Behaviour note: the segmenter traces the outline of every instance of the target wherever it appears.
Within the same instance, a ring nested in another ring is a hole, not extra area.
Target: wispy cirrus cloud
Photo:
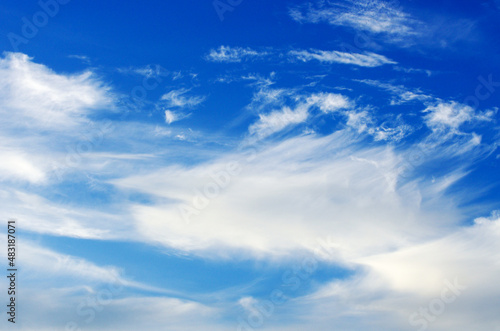
[[[133,74],[143,76],[147,78],[156,78],[164,76],[172,75],[173,80],[177,75],[181,75],[180,72],[170,72],[166,69],[159,65],[152,65],[151,64],[147,65],[138,67],[134,67],[118,68],[117,71],[123,74]]]
[[[160,100],[165,103],[165,107],[189,108],[195,107],[205,101],[206,97],[204,96],[188,96],[187,93],[190,92],[190,89],[180,88],[182,89],[176,89],[172,90],[165,94],[161,96]]]
[[[164,115],[165,113],[165,122],[168,124],[172,124],[172,123],[183,119],[190,116],[192,114],[188,113],[183,113],[175,111],[169,110],[165,110]]]
[[[346,96],[341,94],[324,92],[307,95],[301,95],[296,91],[286,90],[260,89],[256,94],[251,105],[254,109],[260,109],[259,119],[249,127],[249,133],[259,139],[263,139],[275,133],[302,124],[306,124],[309,120],[313,123],[315,118],[327,115],[335,116],[338,122],[360,134],[369,134],[377,141],[400,141],[414,131],[413,127],[405,123],[400,116],[384,116],[377,118],[377,115],[370,106],[357,106],[355,102]],[[286,105],[289,98],[296,100],[290,105]],[[276,106],[281,107],[279,110],[275,110]],[[273,110],[265,112],[269,107]]]
[[[384,41],[404,45],[410,45],[414,42],[410,39],[420,35],[422,23],[403,10],[399,5],[399,1],[395,2],[391,2],[380,0],[363,0],[359,1],[349,0],[343,0],[341,1],[322,1],[310,2],[304,5],[294,7],[290,9],[289,14],[296,21],[302,23],[320,23],[324,22],[331,25],[347,27],[374,35],[384,35]]]
[[[294,137],[272,144],[255,154],[249,162],[246,154],[234,154],[194,167],[166,167],[143,176],[134,176],[113,180],[113,184],[124,189],[131,189],[165,198],[176,203],[148,205],[134,204],[130,206],[132,215],[138,223],[142,236],[166,246],[202,255],[220,253],[224,255],[224,246],[253,255],[288,254],[326,233],[334,236],[333,241],[338,244],[339,264],[352,258],[389,250],[423,240],[431,234],[435,237],[461,222],[460,212],[457,206],[443,194],[442,190],[451,185],[448,178],[438,178],[433,182],[419,184],[418,180],[399,189],[398,168],[403,156],[389,148],[381,147],[363,149],[355,142],[362,137],[345,129],[328,136],[320,137],[312,135]],[[238,164],[242,169],[235,178],[221,172],[229,162]],[[215,180],[227,183],[219,187],[215,196],[208,198],[203,193],[204,187],[214,186]],[[433,220],[440,215],[442,222],[437,225]],[[251,207],[262,203],[266,206],[259,209]],[[432,154],[440,154],[442,150],[434,150]],[[413,197],[426,195],[417,201]],[[193,195],[193,187],[200,189]],[[363,208],[356,207],[362,200]],[[186,211],[190,222],[185,221]],[[447,180],[447,186],[441,184]]]
[[[69,55],[68,58],[73,58],[79,60],[83,63],[89,65],[91,64],[91,60],[88,56],[84,55]]]
[[[206,100],[206,96],[189,96],[190,89],[182,88],[172,90],[165,94],[161,96],[159,104],[160,108],[169,108],[164,110],[164,115],[165,123],[170,124],[188,117],[192,114],[191,113],[183,112],[183,110],[188,109],[192,109],[196,107],[202,103]],[[173,111],[171,108],[177,109]]]
[[[260,140],[272,134],[280,131],[284,129],[301,123],[305,123],[311,114],[311,111],[315,108],[319,109],[323,114],[336,112],[343,109],[347,109],[351,107],[353,103],[347,97],[340,94],[330,93],[315,93],[301,99],[304,99],[296,103],[293,109],[288,106],[284,106],[279,110],[274,110],[268,113],[263,113],[259,114],[259,120],[249,127],[249,134],[257,136]],[[270,97],[276,102],[275,95],[271,89],[271,94],[265,96]],[[264,99],[259,101],[265,104],[268,102]]]
[[[290,9],[290,16],[295,20],[302,23],[316,23],[325,22],[333,25],[346,26],[361,30],[377,33],[385,33],[395,35],[413,35],[417,33],[412,27],[416,22],[411,16],[400,8],[396,7],[394,3],[380,0],[363,0],[359,1],[349,0],[341,1],[319,1]]]
[[[247,59],[258,58],[269,60],[275,56],[279,58],[286,58],[293,61],[296,60],[307,62],[307,61],[316,60],[323,63],[335,63],[350,64],[365,67],[375,67],[387,64],[396,64],[398,63],[382,55],[371,52],[357,53],[337,51],[331,51],[314,49],[306,50],[294,50],[286,52],[278,50],[260,52],[249,48],[220,46],[218,50],[212,49],[210,53],[206,56],[207,60],[215,62],[223,62],[227,63],[236,62],[240,62]]]
[[[338,27],[343,27],[355,30],[365,46],[377,47],[380,43],[397,45],[401,47],[410,47],[416,45],[423,45],[435,48],[450,48],[458,42],[465,42],[475,43],[480,37],[476,27],[477,23],[470,19],[452,15],[417,16],[410,14],[401,1],[371,0],[352,0],[328,1],[316,0],[289,8],[289,14],[292,19],[300,23],[308,23],[315,24],[324,23]]]
[[[302,123],[309,117],[308,107],[303,104],[292,110],[288,107],[284,107],[283,109],[266,114],[260,114],[258,121],[249,127],[250,134],[255,134],[259,138],[263,138],[268,136],[273,133],[278,132],[291,125]]]
[[[312,60],[316,60],[323,63],[335,63],[350,64],[365,67],[377,67],[386,64],[394,64],[398,63],[382,55],[370,52],[360,53],[351,53],[336,51],[329,51],[312,49],[310,50],[290,51],[287,55],[291,58],[306,62]]]
[[[434,128],[402,146],[396,144],[413,129],[399,116],[386,116],[357,96],[355,86],[337,95],[333,86],[279,85],[279,73],[266,76],[248,73],[240,80],[251,81],[254,94],[245,110],[254,118],[231,143],[242,148],[215,148],[198,144],[175,148],[173,141],[176,136],[188,143],[188,132],[160,123],[150,124],[122,121],[113,122],[114,131],[107,134],[105,148],[81,153],[82,160],[62,176],[62,183],[80,188],[82,178],[92,177],[103,189],[103,194],[90,201],[66,195],[63,202],[53,201],[57,185],[32,191],[10,179],[17,178],[28,183],[51,185],[47,161],[67,159],[64,143],[78,144],[82,138],[72,136],[61,142],[61,132],[54,133],[48,145],[43,135],[36,137],[9,131],[10,139],[4,139],[0,154],[14,163],[0,167],[0,174],[6,187],[0,190],[2,217],[17,216],[22,229],[41,236],[65,237],[71,240],[136,241],[177,253],[219,261],[247,258],[277,261],[297,260],[297,254],[312,256],[318,238],[329,236],[333,254],[317,259],[325,268],[349,270],[353,275],[343,279],[316,282],[310,294],[290,293],[295,298],[274,312],[279,321],[292,311],[304,312],[287,317],[292,326],[269,323],[262,329],[277,330],[326,329],[329,324],[345,325],[347,329],[367,329],[372,321],[382,329],[404,329],[408,327],[408,316],[438,293],[441,279],[459,276],[466,281],[474,301],[451,315],[469,323],[482,313],[493,326],[498,316],[486,304],[480,314],[471,309],[485,298],[489,300],[498,294],[484,295],[487,289],[481,281],[497,279],[498,270],[493,267],[496,255],[488,255],[489,250],[496,250],[498,224],[496,219],[478,221],[471,228],[463,225],[468,219],[468,210],[462,206],[474,198],[474,193],[463,194],[449,189],[460,183],[476,160],[486,154],[476,134],[464,134],[466,124],[492,121],[494,111],[472,111],[463,105],[443,102],[430,105],[414,120]],[[194,301],[189,290],[176,296],[170,291],[131,281],[112,265],[104,267],[79,257],[36,247],[26,249],[30,270],[39,271],[36,278],[51,286],[49,291],[33,285],[32,296],[25,303],[36,317],[47,316],[37,328],[50,330],[67,322],[57,315],[74,315],[79,304],[115,278],[124,282],[126,290],[106,305],[104,318],[115,327],[132,330],[144,325],[158,330],[168,324],[178,330],[234,330],[234,310],[243,308],[245,314],[251,314],[261,298],[241,286],[230,296],[211,301],[201,294]],[[181,109],[199,107],[204,97],[191,94],[188,88],[175,88],[164,95],[161,121],[171,124],[183,116]],[[436,160],[453,161],[445,173],[430,173],[431,181],[416,172],[403,178],[401,166],[416,148],[424,149],[422,165],[427,165]],[[91,113],[100,109],[93,97],[103,95],[110,98],[109,89],[97,80],[83,81],[98,89],[69,119],[77,123],[79,118],[92,123]],[[363,81],[386,90],[402,102],[421,99],[405,96],[402,85],[385,85],[377,81]],[[253,151],[246,150],[248,135],[265,141]],[[460,131],[460,139],[442,141],[443,131]],[[24,66],[26,77],[40,69],[29,61]],[[67,77],[40,67],[54,76],[54,88]],[[452,325],[459,331],[461,326],[450,317],[435,325]],[[355,323],[346,319],[350,313],[363,314],[365,318]],[[49,274],[55,274],[70,287],[55,285]],[[228,163],[240,166],[237,174],[228,174]],[[103,196],[113,196],[113,202],[96,206]],[[469,267],[476,262],[482,276],[475,276]],[[303,134],[304,130],[286,131],[301,126],[319,133]],[[44,151],[41,156],[27,148],[31,144]],[[468,246],[478,247],[486,242],[489,249],[461,249]],[[50,309],[36,307],[39,301],[50,303]],[[53,111],[65,111],[64,105],[57,103]],[[102,329],[104,324],[96,319],[95,329]],[[190,223],[186,222],[185,208],[190,211]],[[324,315],[324,308],[339,313]],[[144,314],[144,319],[137,319],[133,312]],[[404,265],[407,260],[416,261],[414,265]]]
[[[433,96],[424,93],[419,89],[410,90],[402,85],[395,85],[374,80],[365,79],[361,80],[353,80],[355,81],[386,90],[394,96],[389,103],[392,105],[398,105],[409,102],[414,101],[418,101],[423,102],[432,100]]]
[[[354,109],[345,113],[346,118],[346,125],[359,133],[365,133],[371,135],[375,141],[388,141],[399,142],[414,131],[413,127],[402,120],[400,116],[383,120],[377,120],[377,116],[369,110],[363,109],[358,110]]]
[[[206,60],[214,62],[238,63],[246,60],[256,59],[268,55],[271,53],[264,51],[257,51],[253,49],[246,47],[233,47],[221,45],[218,49],[211,49],[209,53],[205,57]]]

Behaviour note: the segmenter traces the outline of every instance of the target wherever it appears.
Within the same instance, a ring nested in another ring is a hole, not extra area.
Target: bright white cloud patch
[[[296,309],[306,309],[308,313],[306,325],[314,325],[318,330],[335,321],[340,325],[347,325],[354,330],[362,330],[367,328],[412,330],[429,329],[441,331],[450,330],[468,331],[472,328],[484,330],[494,328],[500,321],[495,306],[500,291],[489,286],[500,276],[499,256],[500,222],[497,215],[490,218],[478,218],[473,226],[460,228],[454,232],[441,238],[386,254],[375,254],[359,259],[355,262],[363,271],[352,279],[335,281],[321,287],[316,293],[302,298],[294,303]],[[364,319],[358,319],[354,322],[346,319],[345,314],[363,315]],[[389,312],[392,318],[380,319],[379,315]],[[323,311],[333,311],[335,314],[324,314]]]
[[[0,112],[3,118],[3,126],[8,124],[12,127],[42,128],[61,131],[81,123],[91,111],[100,109],[110,104],[111,97],[107,88],[93,77],[92,72],[85,72],[80,74],[70,75],[57,74],[44,66],[33,62],[28,56],[18,53],[7,53],[4,57],[0,59]]]
[[[2,190],[0,193],[3,202],[2,215],[6,218],[11,217],[8,215],[16,215],[22,222],[21,227],[37,233],[46,234],[57,236],[91,239],[109,239],[127,236],[123,230],[131,224],[126,219],[95,210],[87,211],[83,208],[70,208],[64,205],[56,204],[35,194],[20,191],[12,190],[12,192]]]
[[[266,114],[260,114],[258,121],[249,127],[249,134],[256,135],[260,140],[274,133],[295,125],[306,122],[311,113],[312,109],[317,108],[323,113],[330,113],[335,112],[352,107],[352,102],[346,97],[340,94],[328,93],[317,93],[309,96],[297,102],[294,109],[284,105],[282,109],[272,111]],[[259,102],[265,105],[274,105],[279,99],[279,95],[285,91],[265,90],[261,90],[255,98],[254,96],[254,102]]]
[[[13,180],[24,180],[35,184],[43,182],[46,178],[45,169],[41,168],[36,164],[23,152],[6,149],[0,149],[0,158],[2,161],[0,164],[0,176],[4,181]]]
[[[175,113],[171,112],[173,111],[166,110],[165,113],[165,122],[168,124],[170,124],[177,120]]]
[[[314,94],[307,98],[307,103],[311,105],[317,105],[321,111],[325,113],[334,112],[342,109],[351,108],[352,104],[347,97],[340,94],[328,93],[317,93],[319,94]]]
[[[172,123],[180,120],[189,116],[191,114],[186,114],[169,110],[165,110],[164,115],[165,113],[165,122],[168,124],[172,124]]]
[[[308,109],[305,105],[302,105],[293,110],[288,107],[285,107],[281,110],[272,112],[268,114],[263,114],[259,115],[259,121],[248,128],[251,134],[256,134],[259,138],[263,138],[273,133],[280,131],[289,126],[295,124],[303,123],[307,119],[309,114]]]
[[[315,60],[326,63],[335,63],[350,64],[365,67],[375,67],[387,64],[395,64],[395,62],[385,57],[385,56],[369,52],[363,54],[334,51],[314,50],[302,50],[300,51],[291,51],[288,53],[290,57],[306,62],[307,61]]]
[[[47,184],[55,162],[60,160],[62,149],[66,154],[70,148],[74,149],[83,144],[93,146],[102,136],[97,137],[85,131],[86,137],[79,137],[78,141],[70,140],[94,125],[89,119],[93,115],[102,114],[106,108],[113,108],[113,97],[109,88],[96,78],[92,72],[88,71],[78,74],[59,74],[40,64],[35,63],[32,58],[20,53],[5,53],[0,60],[0,113],[2,120],[0,126],[2,141],[0,145],[0,152],[3,161],[0,167],[0,177],[7,182],[25,181],[35,184]],[[93,139],[94,143],[87,142]]]
[[[453,102],[448,104],[439,103],[438,105],[428,107],[423,111],[430,113],[426,116],[427,122],[430,127],[449,127],[453,129],[458,129],[459,126],[468,121],[472,119],[473,110],[470,106],[462,105]]]
[[[444,198],[429,196],[417,199],[425,193],[413,184],[397,188],[400,158],[389,148],[358,149],[353,142],[353,137],[344,131],[322,138],[307,136],[290,139],[270,147],[254,155],[228,155],[220,160],[190,168],[168,167],[144,176],[134,176],[113,181],[115,185],[168,199],[169,203],[148,206],[136,204],[130,207],[143,237],[171,248],[203,255],[210,254],[227,254],[226,247],[235,252],[245,251],[253,255],[276,256],[292,254],[295,250],[306,249],[318,238],[330,233],[337,248],[335,261],[350,264],[351,259],[379,252],[385,252],[439,235],[459,220],[456,207]],[[441,184],[439,180],[434,183],[436,189],[432,193],[438,192]],[[438,225],[435,221],[436,217],[442,220]]]
[[[435,105],[429,106],[424,110],[424,113],[428,113],[425,117],[428,126],[433,129],[450,129],[454,131],[458,130],[460,126],[467,122],[476,121],[490,121],[495,112],[491,110],[484,113],[477,113],[472,107],[452,101],[447,103],[440,102]]]

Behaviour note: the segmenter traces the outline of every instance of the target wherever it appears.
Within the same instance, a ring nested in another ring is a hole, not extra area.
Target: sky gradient
[[[105,1],[43,0],[39,2],[4,2],[0,4],[0,93],[0,215],[5,224],[0,241],[6,247],[7,220],[16,219],[19,270],[18,319],[15,327],[2,318],[1,330],[247,330],[303,331],[308,330],[500,330],[500,171],[498,107],[500,100],[500,1],[264,0]]]

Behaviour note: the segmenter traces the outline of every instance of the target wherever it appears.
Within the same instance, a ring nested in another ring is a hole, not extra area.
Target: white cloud
[[[137,227],[146,240],[196,254],[216,256],[220,253],[225,257],[229,248],[237,254],[242,251],[257,255],[272,256],[286,255],[296,250],[305,249],[317,238],[330,234],[338,247],[338,262],[346,263],[351,258],[386,251],[441,234],[446,229],[460,221],[458,209],[444,197],[435,194],[419,199],[414,198],[426,193],[417,187],[407,186],[401,190],[397,188],[400,159],[392,150],[383,148],[358,149],[353,136],[344,131],[320,138],[308,135],[272,145],[250,158],[244,155],[227,155],[222,159],[188,168],[178,166],[165,168],[151,174],[114,180],[115,185],[168,199],[169,203],[152,205],[131,205],[130,210],[137,223]],[[228,175],[226,169],[229,162],[237,162],[243,169],[239,175]],[[436,210],[426,204],[434,202],[440,206]],[[426,185],[440,185],[440,180]],[[206,198],[203,192],[208,192],[210,198]]]
[[[362,80],[355,80],[355,81],[366,84],[372,86],[378,87],[385,90],[394,95],[390,103],[392,105],[399,105],[408,102],[416,100],[422,102],[430,100],[434,98],[430,95],[423,94],[420,89],[416,89],[412,91],[401,85],[394,85],[374,80],[364,79]]]
[[[373,136],[374,140],[379,141],[389,140],[394,141],[400,141],[414,131],[413,127],[405,123],[400,117],[388,116],[378,118],[371,107],[358,107],[354,101],[341,94],[320,92],[311,94],[307,96],[300,95],[298,91],[290,89],[276,89],[262,88],[255,94],[251,104],[247,108],[260,111],[260,120],[250,126],[250,133],[262,139],[273,133],[278,132],[293,125],[304,123],[314,114],[314,110],[320,110],[319,116],[331,113],[341,119],[345,119],[345,124],[360,134],[368,134]],[[280,107],[280,110],[273,110],[267,113],[261,113],[264,109]],[[293,108],[285,105],[287,100],[292,102]],[[256,142],[251,140],[250,144]]]
[[[170,329],[174,326],[176,330],[198,330],[206,325],[208,330],[216,330],[215,318],[220,310],[192,300],[176,298],[180,294],[174,290],[158,288],[128,278],[124,271],[114,266],[99,266],[85,259],[60,253],[27,240],[23,240],[21,255],[18,262],[22,263],[25,274],[23,278],[23,311],[27,316],[15,322],[24,330],[38,330],[71,329],[75,324],[83,328],[95,330],[103,330],[102,317],[110,322],[114,328],[118,327],[123,330],[136,330],[144,327],[156,330],[166,330],[165,325]],[[138,295],[136,291],[154,293],[154,296]],[[1,252],[0,256],[6,260],[6,252]],[[0,243],[6,245],[5,239],[1,238]]]
[[[113,327],[122,330],[135,330],[143,328],[153,330],[191,330],[189,331],[202,330],[214,331],[219,330],[232,330],[216,320],[221,311],[216,307],[211,307],[194,301],[165,297],[129,297],[129,298],[113,301],[109,308],[109,314],[113,320]]]
[[[414,131],[413,127],[404,123],[400,120],[399,120],[392,124],[395,124],[392,126],[388,125],[388,123],[383,123],[379,126],[373,129],[369,130],[369,133],[373,135],[375,141],[380,141],[389,140],[398,142],[410,134]]]
[[[113,282],[119,282],[123,284],[130,284],[130,282],[122,278],[118,269],[113,267],[100,267],[84,259],[68,255],[62,254],[35,244],[29,243],[24,243],[23,250],[23,266],[28,272],[46,276],[58,277],[62,278],[67,277],[84,279],[89,282],[102,282],[106,283]]]
[[[165,112],[165,120],[167,124],[170,124],[177,120],[177,117],[175,113],[171,111],[167,110]]]
[[[478,113],[470,106],[451,101],[447,103],[443,102],[439,102],[435,105],[428,106],[423,112],[428,114],[424,117],[428,126],[432,129],[435,130],[449,129],[455,132],[458,131],[460,126],[467,122],[478,121],[491,121],[495,111],[490,110],[483,113]]]
[[[225,331],[234,330],[234,327],[226,326],[217,319],[221,314],[221,309],[217,307],[212,307],[195,301],[166,296],[127,295],[125,291],[119,291],[112,287],[105,286],[100,288],[87,287],[83,288],[62,288],[38,289],[24,288],[23,312],[28,316],[15,322],[21,330],[29,330],[46,331],[75,329],[75,325],[80,329],[101,331],[105,330],[116,329],[131,331],[142,329],[164,331],[172,330],[187,331],[203,330],[212,331]]]
[[[182,72],[171,72],[164,68],[160,65],[154,64],[150,64],[145,66],[133,67],[134,66],[122,68],[118,68],[117,71],[123,74],[133,74],[142,76],[146,78],[154,78],[159,84],[162,80],[161,76],[163,77],[171,75],[172,81],[182,77]]]
[[[317,60],[321,62],[332,63],[339,63],[350,64],[367,67],[373,67],[380,66],[384,64],[396,64],[397,62],[393,61],[382,55],[370,52],[360,53],[351,53],[336,51],[328,51],[312,49],[310,50],[299,50],[289,51],[287,54],[289,58],[304,61]],[[207,60],[215,62],[240,62],[246,59],[260,58],[273,54],[269,52],[260,52],[247,48],[234,48],[222,46],[217,50],[213,50],[206,56]],[[249,77],[255,78],[255,76],[250,75]],[[287,56],[284,54],[280,54],[280,56]]]
[[[18,179],[37,184],[47,180],[47,160],[65,159],[64,144],[76,142],[71,139],[60,141],[59,136],[39,137],[34,147],[45,159],[27,149],[33,141],[18,135],[18,146],[8,141],[0,149],[0,157],[8,161],[0,167],[0,175],[7,184],[0,192],[1,218],[17,216],[19,228],[34,233],[99,240],[134,240],[215,259],[247,255],[266,258],[295,257],[297,252],[313,253],[317,239],[329,236],[335,254],[323,257],[324,262],[349,267],[357,273],[351,279],[330,283],[311,295],[291,300],[285,314],[299,311],[297,325],[278,327],[270,323],[263,329],[276,330],[328,329],[332,324],[351,330],[382,329],[409,329],[408,315],[440,294],[443,280],[457,278],[468,286],[463,304],[459,299],[431,326],[438,330],[471,330],[481,321],[479,329],[492,330],[499,322],[494,303],[500,292],[492,287],[499,275],[499,218],[478,219],[472,227],[462,227],[467,215],[461,204],[466,198],[459,193],[444,193],[467,173],[463,170],[475,161],[481,138],[473,134],[446,146],[415,143],[405,151],[366,144],[354,131],[373,135],[375,140],[396,139],[407,132],[403,122],[377,124],[378,118],[367,108],[357,107],[347,96],[331,93],[299,94],[294,89],[272,89],[263,82],[253,100],[260,119],[249,128],[251,134],[262,137],[308,121],[313,115],[346,118],[347,129],[328,135],[302,135],[277,142],[269,141],[249,153],[218,152],[206,147],[172,148],[154,151],[169,155],[168,163],[156,159],[147,147],[165,137],[188,140],[197,134],[132,122],[114,123],[115,131],[107,137],[110,146],[120,146],[121,150],[104,150],[83,153],[87,159],[74,167],[74,174],[95,170],[117,188],[115,197],[134,191],[150,195],[149,203],[131,202],[125,198],[101,213],[95,206],[83,206],[86,201],[55,203],[39,195],[12,188],[6,179]],[[64,321],[86,296],[80,292],[95,293],[99,285],[118,278],[131,288],[165,294],[162,290],[128,280],[116,267],[104,266],[24,242],[23,264],[37,282],[44,273],[47,289],[25,287],[25,311],[44,322],[30,329],[53,330],[55,323]],[[150,297],[124,294],[105,306],[105,322],[118,329],[234,330],[236,325],[215,319],[237,307],[252,313],[257,299],[245,293],[229,309],[227,301],[209,306],[200,302],[170,297]],[[49,97],[61,102],[50,91],[62,92],[76,81],[104,98],[83,99],[61,110],[65,119],[76,124],[90,112],[107,102],[108,89],[98,90],[99,83],[90,79],[58,75],[17,55],[3,60],[1,70],[25,72],[25,89],[43,102],[42,94],[30,90],[49,89]],[[492,120],[493,110],[481,113],[451,102],[429,106],[424,117],[430,127],[457,130],[466,122]],[[418,178],[401,179],[400,166],[417,146],[425,147],[424,161],[462,156],[444,175],[437,174],[433,182]],[[162,100],[172,107],[195,107],[202,97],[188,97],[186,88],[167,93]],[[24,120],[27,105],[7,105],[19,97],[10,95],[11,81],[0,78],[6,109],[20,109]],[[179,111],[166,110],[165,121],[171,123],[183,116]],[[52,276],[73,281],[72,287],[54,286]],[[170,160],[189,159],[192,153],[199,162],[187,165]],[[240,171],[230,172],[231,162],[236,162]],[[413,94],[400,96],[403,101],[417,98]],[[94,330],[107,327],[95,321]],[[34,84],[47,79],[47,86]],[[364,319],[351,318],[363,313]],[[38,121],[38,114],[28,114]]]
[[[325,113],[334,112],[339,110],[348,108],[352,107],[352,102],[346,97],[340,94],[328,93],[319,93],[313,94],[307,98],[307,103],[317,105],[321,111]]]
[[[348,119],[346,124],[351,127],[355,128],[359,133],[367,131],[369,126],[372,126],[373,122],[372,116],[366,111],[352,111],[348,113],[347,114]]]
[[[424,73],[429,77],[434,74],[435,74],[433,71],[426,69],[408,68],[400,66],[394,66],[393,69],[397,71],[408,73]]]
[[[172,90],[166,94],[162,95],[161,100],[165,102],[165,107],[176,107],[181,108],[186,107],[191,108],[196,106],[202,103],[206,98],[203,96],[184,96],[191,90],[182,88],[180,89]]]
[[[91,61],[89,57],[85,55],[69,55],[68,58],[72,58],[77,59],[84,63],[88,65],[92,62]]]
[[[305,309],[307,325],[321,329],[322,325],[341,324],[348,323],[350,330],[364,330],[369,325],[378,329],[418,330],[425,325],[425,329],[442,331],[451,330],[465,331],[473,329],[484,330],[494,329],[500,322],[495,303],[500,293],[497,287],[493,286],[500,275],[500,244],[500,222],[498,215],[490,218],[477,218],[474,225],[458,228],[455,232],[427,242],[380,255],[374,254],[355,260],[360,271],[355,277],[345,280],[337,280],[323,286],[315,293],[296,300],[293,308],[298,310]],[[346,316],[363,315],[363,319],[346,320]],[[324,311],[334,311],[336,314],[325,314]],[[444,309],[438,314],[434,313],[441,310],[441,304]]]
[[[8,187],[9,191],[0,190],[0,195],[2,199],[2,210],[1,215],[6,218],[14,216],[19,220],[19,227],[28,231],[56,236],[91,239],[106,239],[127,238],[131,223],[124,214],[120,216],[118,211],[114,214],[110,214],[94,210],[90,211],[83,207],[77,208],[62,204],[56,204],[38,195],[30,193],[18,191]]]
[[[253,59],[261,57],[268,55],[268,52],[260,52],[249,48],[222,46],[217,49],[211,49],[209,53],[205,58],[209,61],[216,62],[228,62],[237,63],[247,59]]]
[[[4,149],[0,147],[0,158],[2,161],[0,164],[0,178],[5,181],[9,180],[25,180],[31,183],[43,183],[46,179],[46,169],[33,162],[33,158],[21,151],[9,149]]]
[[[85,259],[60,253],[51,249],[46,248],[29,240],[23,241],[23,253],[21,257],[24,269],[30,276],[26,285],[31,288],[34,284],[31,281],[35,275],[38,282],[51,283],[55,280],[65,280],[64,285],[55,286],[55,288],[61,288],[73,283],[74,286],[91,288],[93,286],[100,284],[113,284],[118,287],[126,287],[154,292],[161,294],[174,294],[175,292],[151,286],[129,279],[123,275],[123,271],[116,267],[112,266],[99,266]],[[6,253],[1,253],[2,258],[7,258]],[[0,242],[6,243],[3,238]]]
[[[371,135],[375,141],[391,141],[398,142],[413,132],[413,127],[404,123],[399,116],[396,120],[389,120],[378,125],[376,118],[367,110],[361,110],[359,111],[353,110],[345,113],[347,117],[346,125],[352,128],[359,133],[365,133]]]
[[[262,112],[266,110],[270,111],[274,109],[283,107],[286,103],[286,100],[292,97],[297,93],[294,89],[280,88],[271,88],[265,85],[264,86],[260,86],[258,90],[254,93],[250,104],[246,107],[249,111],[254,112]]]
[[[323,113],[329,113],[352,107],[351,101],[346,97],[340,94],[330,93],[316,93],[306,97],[299,97],[294,109],[284,105],[280,110],[275,110],[265,114],[259,114],[259,120],[248,128],[251,135],[256,135],[258,139],[262,139],[272,134],[280,131],[290,126],[306,122],[309,117],[311,109],[316,107]],[[291,91],[266,89],[260,90],[254,98],[253,103],[261,104],[260,109],[270,104],[282,103],[285,101],[280,98]]]
[[[250,296],[248,297],[244,297],[239,300],[238,299],[238,303],[247,313],[252,314],[259,314],[259,312],[255,306],[258,302],[259,301]]]
[[[186,114],[169,110],[165,110],[164,115],[165,113],[165,121],[167,124],[171,124],[176,121],[178,121],[189,116],[191,114]]]
[[[251,125],[249,129],[250,134],[255,134],[259,138],[263,138],[280,131],[289,126],[294,124],[303,123],[307,119],[309,115],[308,108],[306,105],[301,105],[293,110],[288,107],[284,107],[283,109],[266,114],[259,114],[259,121]]]
[[[293,58],[306,62],[306,61],[317,60],[321,62],[332,63],[338,63],[349,64],[366,67],[375,67],[387,64],[395,64],[395,62],[385,57],[385,56],[369,52],[365,52],[364,54],[356,53],[350,53],[335,51],[313,50],[290,51],[288,55]]]
[[[361,31],[365,31],[377,34],[382,33],[392,36],[388,40],[403,42],[405,37],[412,36],[418,34],[415,28],[420,23],[414,19],[400,8],[398,8],[389,2],[378,0],[365,0],[359,1],[347,0],[336,2],[327,2],[319,1],[314,5],[310,3],[307,5],[291,9],[290,14],[293,19],[302,23],[315,23],[326,22],[332,25],[341,26],[347,26]]]
[[[93,110],[97,110],[110,105],[112,98],[107,87],[97,80],[90,71],[74,75],[57,74],[46,67],[35,63],[26,55],[18,53],[6,53],[4,57],[0,59],[0,113],[3,119],[3,125],[8,125],[11,129],[20,127],[39,128],[61,131],[71,128],[84,121],[86,116]]]

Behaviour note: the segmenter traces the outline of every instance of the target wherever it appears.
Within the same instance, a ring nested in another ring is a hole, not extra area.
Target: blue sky
[[[16,327],[2,320],[2,329],[37,330],[417,330],[498,330],[500,265],[499,127],[500,1],[383,1],[379,0],[249,1],[245,0],[114,2],[49,1],[7,2],[0,4],[0,97],[1,219],[16,219],[18,230],[19,301]]]

